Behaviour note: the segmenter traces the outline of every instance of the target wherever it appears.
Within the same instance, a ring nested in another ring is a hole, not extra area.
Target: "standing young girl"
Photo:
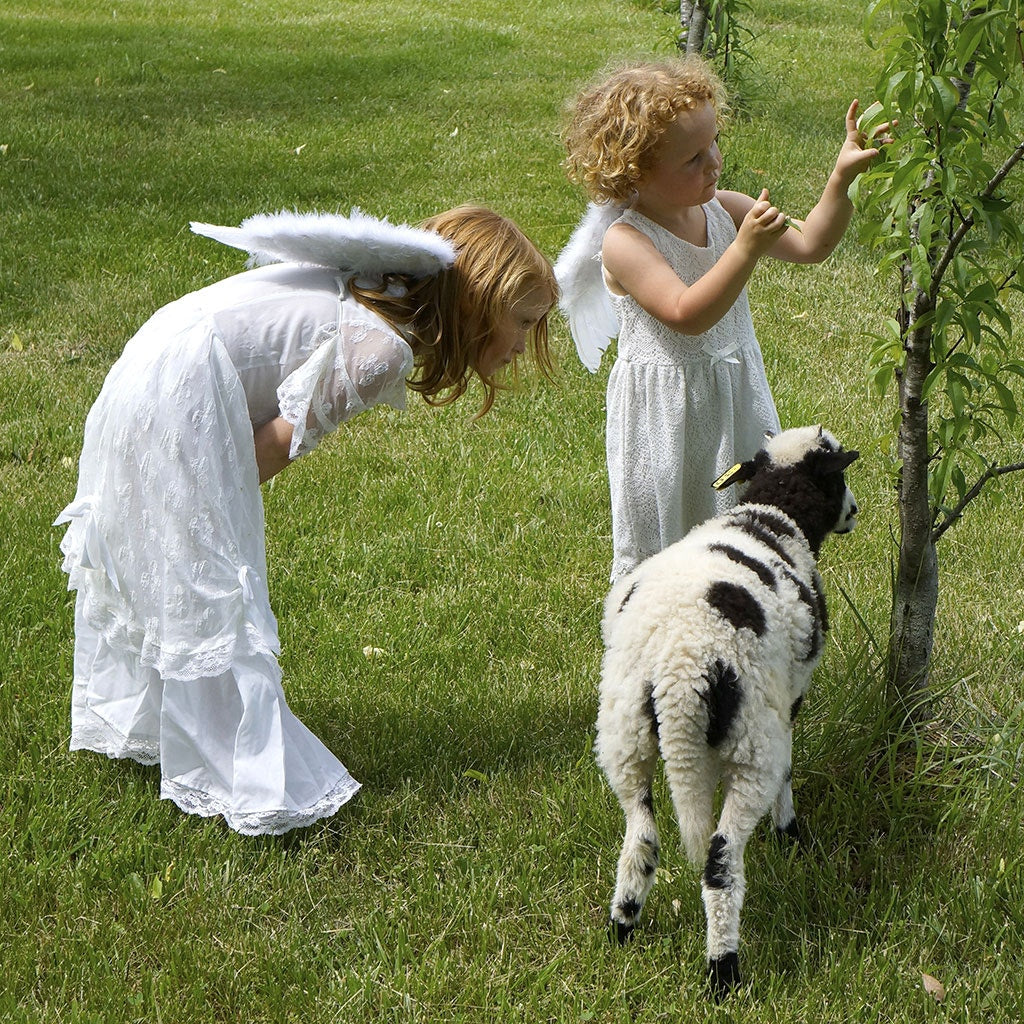
[[[513,223],[482,207],[461,207],[433,218],[417,229],[376,221],[354,211],[351,219],[283,214],[244,222],[242,229],[193,227],[278,263],[237,275],[173,302],[156,313],[129,342],[87,417],[77,496],[57,521],[69,525],[61,546],[70,589],[77,589],[71,746],[161,766],[161,794],[189,813],[223,816],[230,827],[244,834],[280,833],[332,814],[360,788],[339,760],[289,711],[282,688],[277,624],[269,603],[261,484],[310,449],[339,424],[378,403],[404,408],[407,387],[437,405],[457,399],[476,375],[484,385],[483,413],[492,406],[500,370],[529,347],[540,366],[548,371],[547,314],[558,293],[549,263]]]
[[[819,201],[803,221],[790,221],[770,202],[767,188],[757,198],[716,188],[723,162],[718,147],[719,123],[726,110],[723,85],[698,58],[625,67],[577,97],[566,137],[569,175],[584,186],[596,204],[555,266],[581,356],[599,346],[592,370],[615,325],[602,329],[601,318],[579,308],[596,297],[586,278],[600,245],[602,287],[610,294],[617,318],[618,354],[608,382],[606,441],[613,528],[613,580],[735,502],[734,487],[715,492],[710,485],[723,471],[760,448],[765,432],[780,429],[750,314],[746,284],[759,258],[766,254],[792,263],[820,263],[836,248],[852,216],[848,187],[877,153],[857,129],[855,100],[846,115],[846,139]]]

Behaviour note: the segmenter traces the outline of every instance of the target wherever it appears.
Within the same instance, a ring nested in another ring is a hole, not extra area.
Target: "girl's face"
[[[668,127],[654,148],[652,164],[636,188],[641,202],[660,208],[673,208],[702,205],[714,198],[723,160],[717,144],[718,130],[716,110],[709,102],[703,102],[694,108],[682,111]]]
[[[530,333],[548,312],[551,306],[550,298],[547,290],[538,285],[532,288],[519,298],[505,311],[492,332],[489,340],[479,354],[476,369],[481,376],[490,377],[525,351],[526,342]]]

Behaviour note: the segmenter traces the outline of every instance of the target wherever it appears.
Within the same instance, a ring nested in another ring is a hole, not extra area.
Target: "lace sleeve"
[[[294,426],[289,458],[294,459],[314,449],[323,435],[333,431],[340,424],[372,406],[383,403],[399,409],[405,408],[405,380],[413,366],[412,352],[406,342],[384,325],[360,320],[343,320],[340,325],[330,325],[322,329],[320,342],[309,358],[283,381],[277,391],[280,415]]]

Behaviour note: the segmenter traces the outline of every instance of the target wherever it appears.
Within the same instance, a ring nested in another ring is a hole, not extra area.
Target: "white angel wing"
[[[613,304],[602,279],[601,250],[604,235],[609,226],[621,215],[622,209],[614,204],[590,204],[555,263],[555,273],[561,291],[560,306],[569,319],[570,328],[580,359],[588,370],[595,373],[600,366],[602,356],[611,339],[618,334],[619,327]]]
[[[339,214],[279,212],[275,214],[260,214],[244,219],[238,228],[191,222],[192,231],[250,253],[250,267],[279,262],[296,262],[378,276],[387,273],[400,273],[415,277],[431,276],[451,266],[457,252],[450,241],[433,232],[372,217],[354,207],[348,217]]]

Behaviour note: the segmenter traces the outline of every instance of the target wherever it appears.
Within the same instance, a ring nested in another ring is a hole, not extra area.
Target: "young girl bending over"
[[[608,382],[606,441],[613,528],[613,580],[679,538],[695,525],[734,504],[734,486],[716,493],[710,485],[724,470],[760,449],[764,433],[780,427],[752,323],[745,286],[759,258],[766,254],[792,263],[820,263],[836,248],[851,218],[849,185],[877,154],[857,128],[855,100],[846,114],[846,139],[819,201],[803,221],[790,221],[770,202],[767,188],[757,198],[716,188],[723,164],[718,145],[719,124],[726,110],[723,85],[702,61],[691,59],[626,67],[576,98],[566,138],[569,173],[605,211],[607,226],[600,252],[604,284],[613,301],[618,323],[618,355]]]
[[[354,214],[352,219],[278,214],[266,231],[194,226],[198,231],[283,261],[242,273],[179,299],[157,312],[128,343],[87,417],[77,496],[57,521],[69,525],[61,546],[70,588],[77,589],[71,746],[161,766],[161,794],[189,813],[223,816],[231,828],[246,834],[280,833],[332,814],[360,788],[337,758],[289,711],[282,689],[277,625],[268,596],[261,483],[310,450],[335,426],[378,403],[403,408],[407,388],[435,405],[453,401],[478,377],[484,386],[483,414],[494,402],[500,371],[528,348],[538,364],[548,371],[547,316],[558,292],[549,263],[513,223],[482,207],[461,207],[430,219],[417,230]]]

